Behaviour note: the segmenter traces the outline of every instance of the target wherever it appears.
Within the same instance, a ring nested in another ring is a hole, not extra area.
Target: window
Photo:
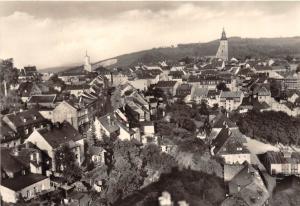
[[[25,129],[25,133],[26,135],[29,134],[29,130],[27,129]]]

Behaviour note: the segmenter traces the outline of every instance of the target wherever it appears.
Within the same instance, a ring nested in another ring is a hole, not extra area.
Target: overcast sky
[[[247,2],[243,3],[237,2],[174,2],[170,3],[152,2],[0,2],[0,58],[14,57],[16,66],[21,67],[25,65],[36,65],[41,68],[63,65],[73,63],[82,62],[87,48],[92,61],[98,61],[126,53],[155,47],[175,45],[179,43],[204,42],[220,38],[223,25],[228,36],[255,37],[283,37],[300,36],[300,2]]]

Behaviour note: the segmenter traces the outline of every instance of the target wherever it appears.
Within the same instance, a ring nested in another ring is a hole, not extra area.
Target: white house
[[[10,178],[2,180],[1,182],[0,189],[0,193],[3,201],[7,203],[17,203],[20,198],[21,197],[27,200],[37,197],[37,195],[43,191],[50,190],[50,178],[39,174],[27,174],[29,175],[19,176],[14,178]]]

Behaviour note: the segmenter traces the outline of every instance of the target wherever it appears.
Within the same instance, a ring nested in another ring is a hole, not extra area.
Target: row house
[[[89,90],[90,86],[86,84],[82,84],[78,85],[66,85],[65,89],[63,90],[66,92],[70,93],[70,94],[75,96],[77,97],[81,96],[84,92]]]
[[[179,82],[175,81],[160,81],[155,85],[155,89],[156,88],[161,90],[167,95],[175,96],[176,94],[177,87],[179,86]]]
[[[244,96],[243,92],[239,91],[234,92],[230,91],[221,91],[218,104],[219,104],[220,107],[222,107],[228,111],[232,111],[237,109],[241,104],[244,97]]]
[[[91,122],[94,118],[98,109],[101,104],[99,99],[90,98],[86,98],[82,96],[78,99],[65,100],[58,104],[52,112],[52,122],[58,122],[63,123],[61,122],[66,121],[70,123],[74,128],[78,130],[81,127],[83,127]]]
[[[50,121],[46,119],[35,109],[31,109],[29,110],[11,113],[4,116],[2,120],[8,127],[20,136],[22,142],[36,129],[40,128],[44,128],[49,122]]]
[[[279,152],[269,151],[262,155],[262,162],[265,166],[269,173],[269,174],[274,175],[287,175],[285,176],[294,175],[300,176],[300,153],[296,152],[292,152],[287,150],[283,150]]]

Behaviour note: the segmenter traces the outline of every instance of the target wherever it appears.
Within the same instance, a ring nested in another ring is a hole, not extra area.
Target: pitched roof
[[[240,91],[234,91],[236,92],[232,91],[221,91],[220,96],[220,98],[227,98],[225,99],[230,98],[240,98],[242,96],[242,92]]]
[[[233,129],[226,128],[224,127],[213,141],[212,143],[214,147],[213,152],[214,150],[214,154],[224,155],[225,154],[240,154],[249,153],[249,151],[243,144],[244,139],[240,136],[242,135],[238,133],[237,130]]]
[[[54,103],[54,102],[56,98],[56,94],[53,94],[49,95],[32,95],[29,100],[28,103]]]
[[[2,118],[0,121],[1,121],[0,130],[0,143],[10,142],[12,140],[17,139],[19,138],[15,131],[10,128],[6,123],[2,121]]]
[[[14,191],[19,191],[24,188],[34,184],[43,180],[47,179],[48,177],[38,174],[27,174],[29,175],[19,176],[18,176],[14,178],[10,178],[2,180],[1,185],[10,189]]]
[[[254,206],[263,205],[269,197],[269,194],[267,189],[259,173],[252,165],[245,163],[245,167],[229,182],[229,190],[230,194],[233,194],[234,196],[242,198],[249,206]]]
[[[119,128],[118,124],[116,124],[116,121],[114,116],[110,114],[108,114],[99,118],[98,119],[104,128],[111,133],[116,132],[116,131],[120,129]]]
[[[19,127],[28,125],[42,122],[47,121],[36,109],[32,109],[28,110],[14,113],[7,114],[3,119],[5,122],[7,117],[16,127]]]
[[[78,131],[67,122],[66,121],[57,126],[55,126],[50,129],[46,128],[38,130],[38,131],[50,145],[54,148],[56,148],[64,144],[72,141],[75,142],[84,138]]]
[[[175,81],[159,81],[156,85],[156,87],[174,87],[177,82]]]
[[[26,165],[22,164],[22,162],[18,161],[18,159],[12,155],[12,149],[3,147],[1,147],[1,170],[5,172],[17,173],[20,172],[26,168]]]
[[[83,90],[88,89],[91,87],[89,85],[85,84],[82,84],[78,85],[66,85],[65,90]]]
[[[202,88],[196,87],[198,88],[195,88],[193,95],[195,97],[202,97],[206,98],[208,95],[209,90],[206,88]]]

